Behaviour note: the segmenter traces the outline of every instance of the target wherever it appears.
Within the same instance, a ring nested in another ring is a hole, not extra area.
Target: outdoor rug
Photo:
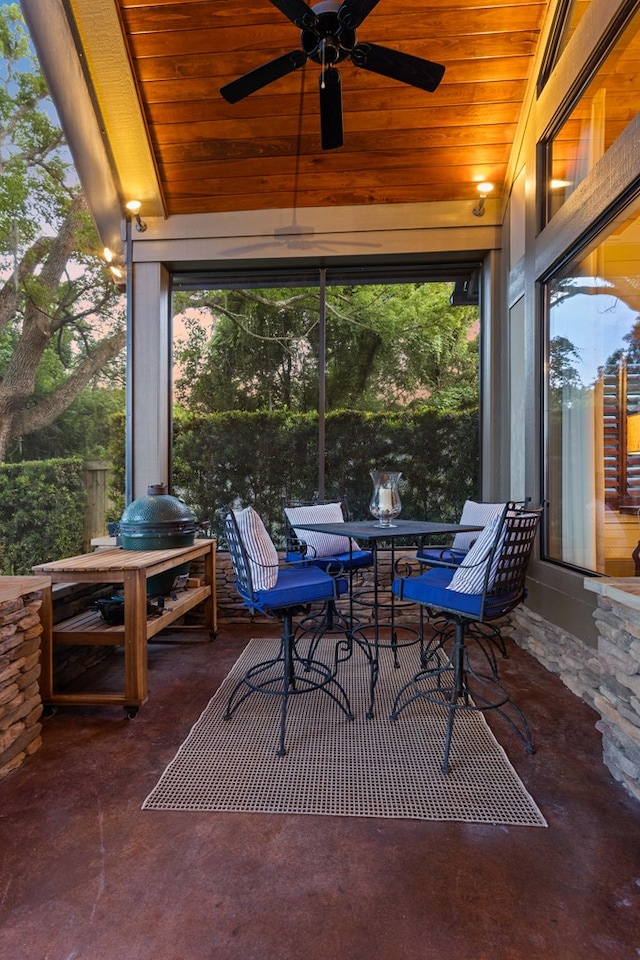
[[[271,658],[277,649],[278,640],[260,639],[251,641],[192,729],[142,807],[147,810],[248,812],[419,819],[546,827],[546,822],[480,713],[461,711],[456,718],[448,774],[441,773],[445,723],[443,708],[421,701],[406,708],[395,722],[388,718],[397,690],[418,670],[418,652],[414,647],[400,650],[400,667],[395,669],[390,651],[382,648],[374,718],[367,719],[369,666],[365,656],[357,645],[351,658],[340,666],[339,679],[348,694],[355,719],[349,720],[327,695],[315,690],[289,699],[285,757],[277,757],[279,698],[253,693],[229,720],[223,719],[228,696],[249,665]]]

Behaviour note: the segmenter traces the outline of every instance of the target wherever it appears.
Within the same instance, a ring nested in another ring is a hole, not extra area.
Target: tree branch
[[[12,431],[14,436],[26,435],[49,425],[63,412],[67,409],[82,389],[98,374],[108,361],[116,357],[126,344],[126,333],[123,329],[112,336],[100,342],[94,352],[83,360],[66,380],[53,392],[33,407],[20,412],[15,416]]]

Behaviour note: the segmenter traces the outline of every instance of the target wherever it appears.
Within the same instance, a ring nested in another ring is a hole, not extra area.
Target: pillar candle
[[[392,510],[392,491],[387,488],[381,488],[379,492],[379,509],[382,511],[388,512]]]

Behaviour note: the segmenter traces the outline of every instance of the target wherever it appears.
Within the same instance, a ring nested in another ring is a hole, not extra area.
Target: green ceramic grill
[[[119,525],[120,536],[123,549],[141,551],[166,549],[189,546],[193,544],[197,527],[197,522],[188,506],[181,500],[167,494],[167,486],[160,484],[147,487],[147,495],[134,500],[123,512]],[[151,596],[164,595],[169,593],[176,577],[188,574],[190,564],[186,563],[150,578],[147,583],[147,593]]]

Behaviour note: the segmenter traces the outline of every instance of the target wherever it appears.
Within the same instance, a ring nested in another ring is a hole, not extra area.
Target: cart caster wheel
[[[212,641],[216,639],[218,634],[218,632],[216,631],[212,631],[209,633],[209,637],[210,641]]]
[[[53,705],[44,706],[42,715],[43,719],[49,719],[57,714],[57,707]]]
[[[125,707],[125,712],[127,719],[132,720],[137,716],[139,708],[137,707]]]

